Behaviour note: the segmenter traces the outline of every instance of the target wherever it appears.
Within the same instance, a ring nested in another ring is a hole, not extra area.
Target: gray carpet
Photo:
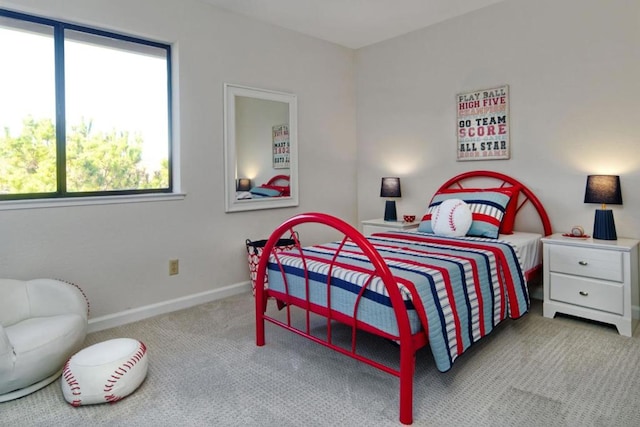
[[[143,341],[148,347],[150,364],[147,378],[137,391],[118,403],[73,408],[65,402],[58,381],[35,393],[20,399],[0,404],[0,426],[99,425],[128,426],[398,426],[398,379],[269,324],[267,328],[267,345],[261,348],[254,346],[253,297],[245,294],[89,335],[85,345],[119,337],[131,337]],[[541,303],[535,300],[530,314],[517,321],[508,320],[457,360],[450,372],[440,373],[435,369],[429,349],[419,352],[415,379],[414,402],[414,426],[640,426],[640,327],[632,338],[620,337],[613,327],[565,317],[546,319],[541,316]],[[377,354],[381,360],[396,361],[398,350],[392,343],[363,335],[361,345],[364,352]],[[339,340],[349,332],[339,327],[335,332]]]

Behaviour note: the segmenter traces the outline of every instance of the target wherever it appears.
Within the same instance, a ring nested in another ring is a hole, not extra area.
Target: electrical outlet
[[[175,275],[179,274],[179,261],[178,259],[174,259],[169,261],[169,275]]]

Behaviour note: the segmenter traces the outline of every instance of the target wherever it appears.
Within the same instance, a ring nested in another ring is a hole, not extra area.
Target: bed
[[[236,200],[269,198],[274,197],[290,197],[290,175],[276,175],[270,179],[267,183],[256,186],[247,191],[236,191]]]
[[[391,231],[364,236],[353,227],[338,218],[322,213],[308,213],[297,215],[281,224],[269,237],[258,266],[256,292],[256,342],[259,347],[265,345],[265,322],[272,323],[399,378],[399,420],[405,425],[413,422],[413,378],[416,352],[429,344],[438,371],[450,370],[456,358],[507,318],[518,319],[529,310],[527,282],[540,272],[539,239],[553,232],[548,216],[539,200],[525,185],[506,175],[491,171],[474,171],[461,174],[444,183],[433,197],[417,231]],[[399,347],[398,367],[384,364],[359,352],[356,343],[359,330],[394,341]],[[445,209],[446,200],[463,202],[465,215],[473,215],[463,235],[444,235],[434,230],[440,221],[433,218]],[[326,244],[303,247],[298,240],[298,228],[308,223],[320,224],[333,228],[343,238]],[[540,230],[533,233],[516,232],[516,216],[522,215],[525,207],[537,217]],[[351,329],[351,343],[347,346],[334,344],[331,327],[336,321],[346,325]],[[326,318],[326,336],[310,333],[310,315]],[[266,313],[268,299],[274,299],[287,313],[277,318]],[[289,251],[277,251],[277,240],[293,235],[297,245]],[[306,325],[300,327],[291,322],[292,307],[306,312]],[[263,283],[268,274],[268,289]]]

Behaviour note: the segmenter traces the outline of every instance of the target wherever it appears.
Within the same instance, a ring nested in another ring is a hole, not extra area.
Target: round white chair
[[[53,382],[60,374],[67,358],[82,346],[87,332],[88,322],[88,302],[81,290],[72,284],[52,279],[38,279],[25,281],[10,279],[0,279],[0,403],[27,395]]]
[[[145,379],[148,367],[148,359],[146,347],[142,342],[129,338],[118,338],[95,344],[84,349],[71,357],[64,366],[61,383],[64,399],[73,406],[87,405],[103,403],[114,403],[134,392]]]

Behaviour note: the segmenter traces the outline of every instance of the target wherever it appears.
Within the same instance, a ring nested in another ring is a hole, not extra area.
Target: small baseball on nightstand
[[[403,215],[404,222],[407,223],[413,223],[415,221],[416,217],[415,215]]]

